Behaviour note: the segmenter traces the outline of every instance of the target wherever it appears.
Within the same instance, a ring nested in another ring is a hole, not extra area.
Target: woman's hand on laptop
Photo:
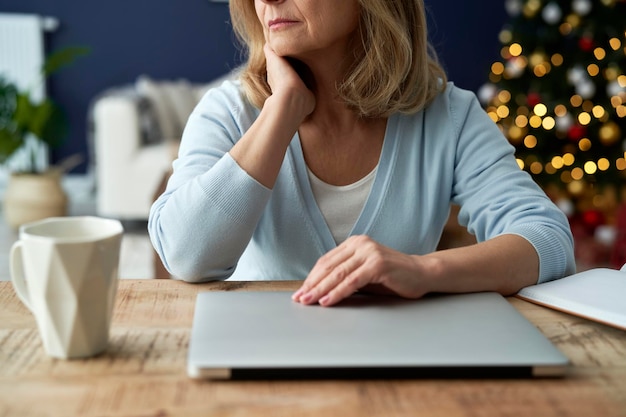
[[[420,298],[427,292],[424,280],[420,279],[420,271],[424,271],[425,258],[415,255],[408,255],[391,249],[378,243],[367,236],[362,235],[351,237],[337,247],[320,258],[307,277],[300,289],[295,292],[292,297],[294,301],[304,304],[311,304],[318,303],[323,306],[331,306],[346,298],[361,289],[371,291],[398,295],[407,298]]]
[[[504,295],[512,295],[524,287],[536,283],[539,275],[539,258],[532,244],[523,237],[512,234],[503,234],[477,244],[434,252],[426,255],[409,255],[393,250],[378,243],[366,236],[353,236],[320,258],[300,288],[292,297],[295,301],[305,304],[318,303],[326,307],[335,304],[359,290],[391,294],[407,298],[418,298],[430,292],[458,293],[463,292],[494,291]]]

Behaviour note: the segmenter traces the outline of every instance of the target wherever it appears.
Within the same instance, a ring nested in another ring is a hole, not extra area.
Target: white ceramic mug
[[[11,277],[17,295],[32,312],[36,320],[46,353],[52,357],[68,359],[93,356],[105,350],[108,344],[109,332],[118,281],[119,260],[123,228],[118,220],[87,216],[74,217],[54,217],[20,226],[19,240],[13,244],[10,256]]]

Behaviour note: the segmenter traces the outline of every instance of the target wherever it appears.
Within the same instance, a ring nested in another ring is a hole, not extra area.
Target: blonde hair
[[[426,14],[423,0],[359,0],[361,10],[359,28],[361,47],[356,49],[353,62],[344,79],[338,86],[339,95],[349,107],[363,117],[387,117],[396,112],[413,113],[422,109],[440,92],[445,89],[447,78],[427,37]],[[260,109],[264,102],[272,93],[266,79],[266,68],[263,47],[265,43],[263,29],[257,17],[253,0],[230,0],[230,10],[233,27],[240,41],[247,51],[248,57],[241,79],[247,98]]]

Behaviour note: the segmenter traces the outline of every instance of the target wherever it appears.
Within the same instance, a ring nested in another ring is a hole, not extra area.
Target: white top
[[[315,199],[319,208],[322,213],[336,243],[339,244],[345,240],[350,234],[364,206],[371,189],[377,169],[377,166],[368,174],[356,182],[348,185],[340,186],[331,185],[321,180],[307,167],[308,174]]]

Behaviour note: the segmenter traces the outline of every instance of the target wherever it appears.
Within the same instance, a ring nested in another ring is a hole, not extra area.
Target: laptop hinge
[[[555,365],[557,366],[534,366],[532,370],[532,375],[535,377],[562,377],[566,374],[567,370],[567,366],[561,366]]]
[[[232,378],[232,372],[230,368],[213,368],[211,369],[196,369],[195,372],[189,372],[189,376],[193,378],[202,379],[224,380]]]

